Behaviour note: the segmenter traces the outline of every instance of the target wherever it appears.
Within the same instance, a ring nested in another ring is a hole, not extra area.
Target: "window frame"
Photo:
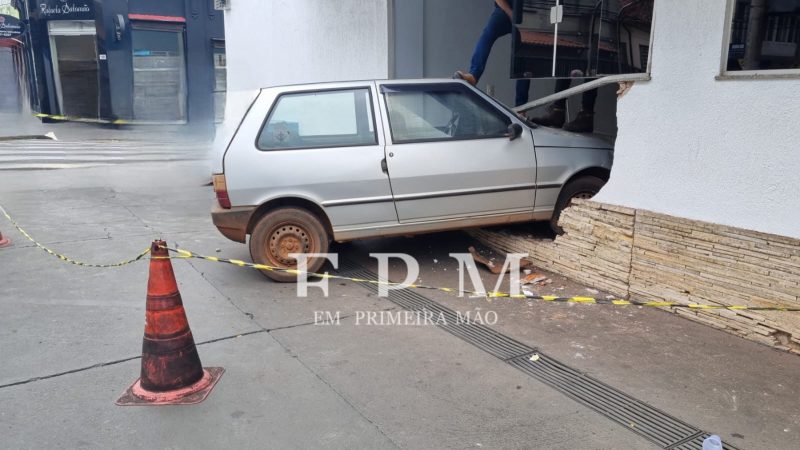
[[[462,90],[478,99],[508,121],[508,126],[515,122],[507,113],[477,93],[460,83],[452,82],[454,83],[411,83],[395,84],[389,83],[380,85],[380,93],[383,97],[383,106],[385,111],[389,134],[388,138],[393,145],[401,145],[405,144],[453,142],[476,140],[495,139],[499,138],[508,139],[507,132],[502,134],[496,135],[476,137],[423,138],[417,139],[395,140],[389,110],[389,105],[386,95],[386,89],[403,89],[416,92],[425,92],[425,88],[430,91],[434,91],[436,87],[451,86],[457,86],[457,90]],[[411,88],[424,88],[418,91]]]
[[[763,79],[800,78],[800,68],[790,69],[767,69],[747,70],[731,71],[727,70],[727,66],[730,48],[730,42],[732,34],[733,22],[737,0],[727,0],[726,5],[724,30],[722,44],[720,66],[720,72],[714,79],[721,80]]]
[[[318,89],[295,90],[282,92],[277,95],[270,106],[269,110],[256,135],[254,145],[256,149],[262,152],[283,151],[308,150],[335,148],[364,147],[381,145],[377,132],[376,109],[371,86],[367,85],[360,86],[337,87]],[[359,90],[367,90],[371,115],[373,130],[374,142],[362,144],[333,145],[302,147],[270,148],[262,148],[260,145],[260,138],[270,119],[273,115],[281,99],[286,96],[308,94],[337,92],[356,91]]]
[[[227,51],[224,39],[211,38],[212,71],[214,79],[213,83],[212,92],[214,107],[214,119],[216,124],[224,123],[225,115],[225,110],[227,99],[227,80],[228,76],[227,71]],[[225,72],[225,89],[218,89],[216,77],[218,68],[216,65],[216,56],[219,52],[220,48],[226,59],[226,65],[222,68]],[[219,93],[224,94],[225,98],[222,103],[222,105],[218,105],[216,100]],[[217,121],[217,108],[221,108],[221,120]]]

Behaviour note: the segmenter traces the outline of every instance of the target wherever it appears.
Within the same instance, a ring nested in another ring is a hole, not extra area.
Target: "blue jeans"
[[[483,73],[493,45],[497,39],[512,32],[512,24],[510,19],[506,14],[499,6],[496,5],[475,47],[471,61],[469,73],[473,75],[478,82]],[[530,86],[530,80],[524,79],[516,80],[515,107],[528,102],[528,94]],[[513,39],[519,39],[519,32],[515,30]]]

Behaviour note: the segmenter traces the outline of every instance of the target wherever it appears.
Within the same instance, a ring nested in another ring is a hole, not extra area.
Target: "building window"
[[[226,97],[227,86],[226,59],[225,42],[220,40],[213,40],[213,47],[214,85],[213,94],[214,100],[215,122],[220,123],[224,120],[224,116]]]
[[[186,70],[184,36],[184,28],[182,24],[132,22],[133,60],[133,72],[134,118],[139,121],[169,123],[182,123],[186,121]]]
[[[800,0],[729,0],[729,26],[726,53],[723,63],[723,72],[730,74],[742,73],[748,75],[757,72],[767,72],[764,74],[791,73],[800,74]]]
[[[347,90],[322,91],[287,94],[280,96],[258,138],[258,149],[267,150],[375,145],[377,141],[374,128],[371,100],[368,88]]]

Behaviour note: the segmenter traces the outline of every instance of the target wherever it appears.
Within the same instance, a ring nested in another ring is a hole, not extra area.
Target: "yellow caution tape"
[[[800,312],[800,308],[780,307],[764,307],[737,305],[716,305],[659,301],[642,301],[618,299],[605,299],[579,296],[571,297],[563,297],[528,294],[515,294],[495,291],[483,292],[464,290],[463,294],[483,296],[493,298],[529,299],[550,302],[624,306],[661,307],[712,310],[736,310]],[[182,249],[168,247],[166,249],[178,255],[169,257],[171,259],[197,259],[230,264],[236,266],[268,271],[282,272],[302,275],[303,273],[295,269],[289,269],[261,264],[249,263],[243,261],[203,255]],[[458,290],[451,288],[414,284],[409,285],[383,280],[372,280],[335,275],[306,272],[306,276],[363,283],[440,291],[449,293],[458,292]]]
[[[134,122],[128,120],[122,119],[114,119],[86,118],[70,116],[58,115],[54,115],[41,113],[37,113],[33,116],[40,118],[45,118],[58,121],[67,121],[89,123],[95,123],[110,124],[121,125],[130,124]]]
[[[110,264],[98,264],[82,262],[74,259],[50,249],[36,240],[22,228],[17,223],[0,204],[0,211],[19,232],[26,238],[39,248],[65,262],[79,266],[98,268],[107,268],[124,266],[140,260],[151,251],[149,247],[132,259]]]
[[[699,310],[767,311],[800,312],[800,308],[782,307],[766,307],[739,305],[716,305],[659,301],[640,301],[610,298],[606,299],[579,296],[569,297],[561,297],[546,295],[524,294],[514,294],[496,291],[483,292],[464,290],[463,294],[482,296],[490,298],[505,298],[539,300],[547,302],[590,304],[595,305],[631,306],[652,307],[681,308]],[[452,288],[415,284],[409,285],[383,280],[364,279],[324,273],[304,272],[298,270],[278,267],[262,264],[250,263],[240,260],[208,256],[182,249],[165,247],[167,250],[176,254],[176,256],[162,257],[151,257],[151,259],[197,259],[228,264],[240,267],[268,271],[273,271],[326,279],[334,279],[368,284],[432,290],[449,293],[460,292]],[[79,266],[99,268],[119,267],[139,261],[151,251],[149,247],[132,259],[112,264],[95,264],[80,262],[50,249],[38,242],[16,223],[0,204],[0,210],[16,229],[39,248],[63,261]]]

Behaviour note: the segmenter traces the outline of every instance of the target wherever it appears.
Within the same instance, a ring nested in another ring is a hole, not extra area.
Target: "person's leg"
[[[592,132],[594,125],[594,111],[598,90],[593,88],[592,90],[586,91],[582,94],[582,104],[581,111],[579,111],[574,120],[564,125],[563,128],[568,131],[579,132]],[[584,81],[587,82],[591,81],[597,78],[588,78]]]
[[[511,32],[511,22],[509,18],[501,8],[495,7],[475,47],[471,61],[469,72],[474,78],[476,83],[481,77],[483,73],[493,45],[497,39]]]
[[[540,125],[559,128],[563,126],[566,119],[566,98],[565,98],[554,101],[550,106],[546,114],[530,119],[535,123]],[[569,78],[558,78],[555,82],[555,93],[561,92],[569,88],[572,80]]]
[[[582,100],[582,110],[584,111],[593,113],[595,108],[598,91],[597,89],[593,89],[583,93]]]
[[[515,107],[520,106],[528,102],[530,86],[530,79],[517,79],[515,89]]]
[[[572,80],[569,78],[557,78],[555,85],[555,93],[559,93],[569,88],[570,88]],[[562,98],[554,102],[554,106],[563,110],[566,108],[566,98]]]

